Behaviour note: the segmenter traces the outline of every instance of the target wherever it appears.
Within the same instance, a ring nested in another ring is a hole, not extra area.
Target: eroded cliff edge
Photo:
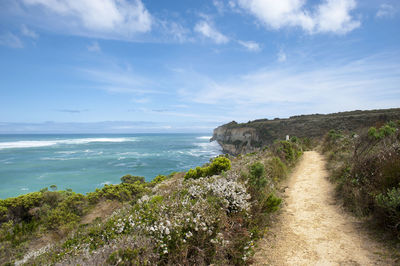
[[[371,126],[379,126],[387,121],[400,119],[400,108],[387,109],[362,111],[361,110],[328,114],[318,114],[294,116],[286,119],[280,119],[276,118],[272,120],[264,119],[256,120],[245,123],[238,123],[234,121],[214,129],[212,141],[216,140],[221,146],[224,152],[233,155],[242,154],[252,152],[272,143],[275,139],[285,139],[286,135],[293,136],[317,139],[325,135],[329,130],[333,129],[347,131],[356,131],[363,128]]]

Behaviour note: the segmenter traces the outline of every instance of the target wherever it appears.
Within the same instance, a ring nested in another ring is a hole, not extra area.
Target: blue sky
[[[0,133],[31,132],[211,132],[214,127],[233,120],[241,122],[261,118],[287,117],[300,114],[326,113],[350,110],[400,107],[400,2],[396,0],[215,0],[211,1],[181,0],[168,1],[132,0],[71,1],[63,0],[16,0],[0,2]]]

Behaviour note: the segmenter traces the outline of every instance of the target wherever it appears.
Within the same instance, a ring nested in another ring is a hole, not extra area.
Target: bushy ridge
[[[400,107],[393,109],[387,109],[363,111],[359,110],[348,112],[344,112],[329,114],[316,114],[295,116],[285,119],[276,118],[272,120],[266,119],[260,119],[243,123],[238,123],[234,121],[216,128],[214,131],[212,139],[217,141],[228,153],[235,155],[244,151],[248,152],[256,150],[266,145],[270,145],[277,139],[284,139],[286,135],[295,136],[305,139],[311,144],[311,142],[320,142],[325,134],[331,129],[338,129],[348,131],[357,131],[363,128],[379,123],[384,123],[387,121],[400,119]]]
[[[342,132],[331,130],[326,136],[322,146],[323,150],[327,155],[328,159],[328,167],[332,174],[332,178],[337,184],[337,191],[339,195],[343,199],[344,205],[359,216],[371,216],[374,221],[391,231],[400,238],[400,133],[399,129],[400,125],[400,121],[395,122],[390,122],[372,127],[363,131],[359,134],[351,133],[346,134]]]
[[[75,231],[71,227],[66,237],[43,250],[25,258],[25,262],[32,264],[46,264],[137,265],[245,265],[250,263],[256,240],[262,236],[271,213],[277,210],[281,202],[275,191],[279,181],[283,179],[302,153],[302,146],[294,141],[279,141],[260,152],[239,156],[235,158],[222,156],[216,158],[193,174],[177,174],[170,178],[159,176],[149,183],[145,183],[140,177],[124,176],[121,184],[106,186],[86,195],[76,194],[72,192],[48,192],[57,195],[64,195],[50,210],[60,209],[80,217],[98,202],[106,200],[116,200],[124,202],[124,206],[116,211],[106,219],[97,219],[89,224],[79,223],[79,218],[73,219],[65,217],[56,226],[45,230],[58,230],[64,225],[62,221],[74,222]],[[45,191],[25,195],[8,201],[14,202],[24,210],[16,216],[11,216],[13,205],[0,203],[6,214],[1,226],[10,223],[9,229],[16,228],[16,224],[27,224],[34,220],[39,226],[29,232],[36,232],[44,225],[43,218],[35,218],[30,213],[33,208],[41,208],[46,204],[43,198]],[[10,247],[17,244],[2,238],[1,243]],[[11,258],[15,259],[16,254],[7,254]],[[2,253],[3,263],[6,254]]]

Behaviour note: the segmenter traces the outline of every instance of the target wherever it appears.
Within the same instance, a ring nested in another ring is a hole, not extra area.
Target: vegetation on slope
[[[56,187],[52,185],[52,192],[45,188],[38,192],[31,193],[17,197],[0,200],[0,263],[4,263],[8,259],[21,257],[28,248],[28,243],[46,235],[51,234],[57,238],[62,238],[77,227],[84,216],[90,212],[99,202],[110,200],[125,202],[133,201],[147,192],[158,183],[168,178],[164,176],[158,176],[152,182],[144,183],[144,178],[127,175],[121,178],[123,182],[117,185],[106,185],[101,189],[99,189],[86,195],[75,193],[70,190],[64,191],[56,191]]]
[[[322,146],[323,152],[327,155],[328,161],[328,167],[332,173],[332,178],[337,184],[337,192],[343,199],[344,205],[357,215],[362,216],[371,216],[373,220],[380,224],[392,232],[398,237],[400,237],[400,130],[400,121],[378,125],[368,129],[359,134],[345,134],[339,131],[331,130],[326,136]]]
[[[12,262],[25,256],[23,262],[31,264],[61,264],[158,265],[203,265],[207,264],[232,265],[249,264],[255,242],[262,235],[271,212],[279,208],[282,199],[275,196],[275,189],[279,181],[286,177],[288,169],[292,168],[302,152],[302,147],[296,138],[291,141],[279,141],[262,152],[235,157],[220,156],[199,169],[199,174],[175,174],[168,177],[160,176],[146,184],[140,177],[126,176],[121,179],[125,182],[118,185],[109,185],[86,195],[77,194],[70,191],[42,191],[0,201],[2,218],[0,231],[1,263]],[[124,206],[105,219],[99,218],[88,224],[82,224],[82,217],[103,201],[122,201]],[[40,251],[27,253],[27,248],[36,236],[50,232],[62,232],[63,236],[60,240]]]
[[[270,145],[275,139],[284,139],[286,135],[295,136],[303,138],[307,138],[312,141],[316,140],[319,142],[327,132],[331,129],[347,131],[357,131],[368,126],[387,121],[400,119],[400,108],[389,109],[362,111],[343,112],[323,115],[324,114],[318,114],[295,116],[285,119],[280,119],[276,118],[272,120],[262,119],[246,122],[248,123],[237,123],[234,121],[221,126],[214,130],[213,139],[217,141],[227,152],[235,155],[242,152],[248,152],[256,150],[266,145]],[[230,146],[230,145],[234,145],[234,149]]]

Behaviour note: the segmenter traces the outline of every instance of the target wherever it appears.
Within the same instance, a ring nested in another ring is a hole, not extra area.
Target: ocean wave
[[[77,153],[80,151],[58,151],[60,152],[56,152],[54,153],[60,154],[64,154],[68,155]]]
[[[48,140],[30,141],[26,141],[4,142],[0,142],[0,150],[4,149],[21,148],[29,148],[42,147],[58,145],[73,145],[86,144],[96,142],[108,142],[112,143],[125,142],[135,141],[135,138],[83,138],[79,139],[75,139],[53,140]]]
[[[143,153],[137,152],[131,151],[133,152],[127,152],[119,153],[115,154],[120,158],[122,157],[123,159],[128,158],[130,159],[133,158],[149,157],[154,156],[159,156],[159,154],[153,153]]]
[[[203,150],[221,150],[221,146],[215,141],[211,142],[199,143],[193,143],[194,145],[199,147]]]
[[[42,157],[44,158],[40,158],[40,160],[45,161],[62,161],[73,160],[77,160],[80,158],[71,158],[55,157]]]
[[[199,136],[201,137],[196,137],[196,139],[204,140],[204,139],[208,140],[212,138],[212,136]]]

